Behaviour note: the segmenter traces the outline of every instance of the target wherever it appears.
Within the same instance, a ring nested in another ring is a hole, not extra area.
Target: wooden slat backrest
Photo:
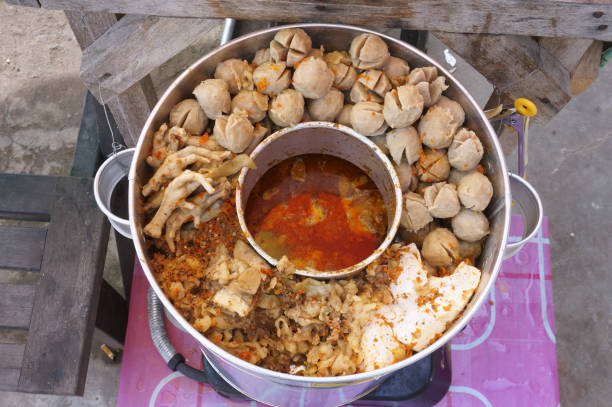
[[[97,306],[109,230],[109,224],[97,207],[94,200],[91,179],[72,177],[55,177],[56,189],[42,262],[41,273],[35,297],[18,389],[27,392],[62,394],[79,394],[83,393]]]
[[[25,176],[18,174],[0,174],[0,218],[41,221],[49,221],[53,200],[55,193],[55,177],[31,175]]]
[[[45,241],[46,229],[42,228],[22,227],[6,227],[0,226],[0,246],[2,249],[2,254],[0,257],[0,268],[19,269],[31,271],[41,270],[40,269]]]
[[[0,286],[0,327],[7,328],[15,328],[26,329],[29,327],[36,287],[32,285],[2,283]],[[0,367],[3,367],[0,363]]]

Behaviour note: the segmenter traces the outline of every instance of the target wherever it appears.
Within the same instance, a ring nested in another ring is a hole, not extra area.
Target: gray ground
[[[607,296],[612,290],[612,285],[607,266],[611,263],[612,210],[608,203],[612,195],[608,160],[612,153],[612,63],[600,71],[599,80],[585,92],[575,98],[545,127],[535,125],[531,127],[529,179],[539,191],[551,222],[553,278],[559,373],[562,404],[566,406],[608,406],[612,397],[610,366],[612,362],[610,345],[612,302]],[[48,174],[69,174],[85,92],[78,76],[80,52],[63,13],[8,6],[0,1],[0,172]],[[111,363],[98,348],[103,338],[97,336],[92,351],[84,397],[47,396],[0,392],[0,406],[115,406],[121,365]],[[154,72],[153,79],[159,93],[174,76],[176,71],[215,46],[220,33],[218,29],[195,41],[187,52]],[[108,251],[105,275],[117,285],[118,262],[114,251]],[[0,271],[0,281],[14,278]]]

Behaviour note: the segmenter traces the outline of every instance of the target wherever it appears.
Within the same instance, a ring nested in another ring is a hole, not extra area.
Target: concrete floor
[[[533,125],[531,129],[528,178],[539,191],[551,222],[552,260],[558,361],[562,404],[566,406],[605,406],[612,399],[611,374],[612,359],[610,348],[612,302],[606,294],[612,293],[612,281],[607,267],[611,262],[612,209],[608,202],[612,197],[611,171],[607,161],[612,155],[612,63],[600,71],[599,80],[585,92],[575,98],[546,126]],[[0,172],[51,174],[69,174],[85,91],[78,77],[80,53],[63,13],[8,6],[0,1]],[[56,407],[115,406],[121,365],[109,361],[99,349],[102,338],[96,336],[91,355],[84,397],[47,396],[0,392],[0,406],[43,406]],[[152,73],[155,86],[161,91],[175,74],[197,56],[217,45],[221,27],[196,40],[186,53]],[[120,286],[117,254],[110,249],[104,275],[116,286]],[[0,270],[0,281],[6,278]]]

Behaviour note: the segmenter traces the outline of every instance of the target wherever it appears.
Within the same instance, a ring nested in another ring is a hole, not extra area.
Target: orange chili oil
[[[278,259],[285,254],[298,268],[325,271],[338,270],[358,263],[368,257],[383,242],[387,228],[387,216],[382,196],[373,181],[360,168],[345,160],[330,155],[307,154],[290,158],[272,167],[257,181],[248,199],[245,214],[247,226],[258,244],[271,256]]]

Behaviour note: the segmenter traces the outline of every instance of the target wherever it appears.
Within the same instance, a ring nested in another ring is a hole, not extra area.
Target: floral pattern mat
[[[545,218],[537,236],[531,239],[516,256],[504,262],[489,300],[478,311],[465,329],[454,338],[451,345],[452,381],[449,392],[435,407],[500,406],[522,406],[557,407],[559,402],[550,260],[549,220]],[[218,395],[209,385],[195,382],[179,373],[170,371],[153,346],[149,332],[146,295],[148,283],[139,263],[136,261],[127,333],[123,357],[117,407],[175,407],[226,406],[257,406],[255,402],[229,400]],[[166,320],[168,335],[177,350],[181,352],[191,366],[201,369],[201,353],[195,340]],[[510,240],[518,240],[522,230],[521,217],[512,217]],[[395,405],[410,407],[410,402]]]

